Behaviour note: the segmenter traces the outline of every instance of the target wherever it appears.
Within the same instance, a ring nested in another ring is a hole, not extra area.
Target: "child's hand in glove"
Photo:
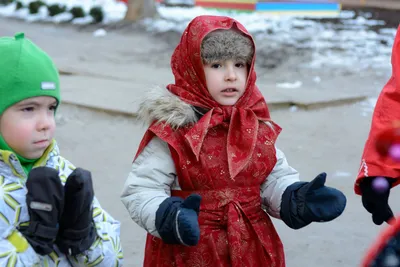
[[[95,240],[96,236],[93,220],[93,215],[92,204],[94,197],[94,193],[91,175],[89,171],[80,168],[76,168],[68,177],[65,186],[65,204],[63,213],[60,222],[60,228],[56,243],[62,252],[73,256],[81,253],[89,249]]]
[[[58,231],[58,225],[64,205],[64,190],[57,170],[47,167],[39,167],[31,170],[26,183],[27,191],[26,200],[28,211],[30,218],[28,227],[21,226],[19,230],[25,237],[37,254],[46,255],[53,251],[53,244],[56,238]]]
[[[334,219],[341,215],[345,208],[346,204],[346,197],[342,192],[334,188],[328,187],[324,185],[326,181],[326,173],[320,173],[315,179],[310,182],[297,182],[289,186],[285,191],[282,197],[281,209],[280,211],[281,219],[290,227],[294,229],[299,229],[313,222],[326,222]]]
[[[362,203],[366,210],[372,214],[372,220],[376,225],[380,225],[384,222],[389,222],[390,219],[393,218],[393,213],[388,203],[391,185],[393,183],[393,179],[389,178],[377,177],[367,177],[362,179],[360,183],[360,187],[362,194]],[[374,188],[373,183],[378,179],[387,179],[387,187],[380,190],[378,188]]]
[[[179,197],[169,197],[161,203],[156,213],[156,228],[162,239],[165,243],[172,244],[180,244],[188,246],[195,246],[199,242],[200,236],[200,230],[198,222],[198,216],[201,200],[201,196],[192,194],[184,200]]]

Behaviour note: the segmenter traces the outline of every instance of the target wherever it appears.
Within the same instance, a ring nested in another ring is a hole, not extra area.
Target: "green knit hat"
[[[47,96],[54,97],[60,103],[59,73],[51,58],[41,49],[28,39],[26,39],[24,33],[17,33],[14,38],[8,37],[0,37],[0,115],[9,107],[19,102],[28,98],[40,96]]]

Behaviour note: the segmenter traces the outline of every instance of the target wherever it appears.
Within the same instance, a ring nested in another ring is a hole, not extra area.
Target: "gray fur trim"
[[[201,56],[204,64],[209,64],[215,62],[229,60],[227,59],[242,61],[250,65],[254,54],[254,49],[252,41],[246,36],[234,29],[228,30],[217,30],[207,34],[202,43],[201,48]]]
[[[150,124],[155,121],[168,124],[175,129],[196,122],[197,118],[196,114],[191,105],[183,101],[178,97],[170,92],[166,88],[156,87],[149,90],[142,102],[140,103],[138,113],[138,119],[148,124]]]

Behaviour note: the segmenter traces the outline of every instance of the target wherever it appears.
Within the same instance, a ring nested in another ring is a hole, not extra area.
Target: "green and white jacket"
[[[14,267],[27,266],[56,266],[60,267],[69,266],[102,266],[107,267],[118,266],[122,266],[123,256],[120,240],[120,223],[111,217],[106,211],[102,209],[96,197],[93,202],[93,217],[97,232],[97,237],[95,241],[89,249],[80,255],[72,257],[61,253],[55,245],[52,253],[46,256],[42,256],[36,253],[23,236],[17,229],[21,224],[26,225],[29,221],[29,216],[26,203],[26,181],[27,177],[16,155],[8,151],[0,150],[0,266]],[[54,168],[59,171],[59,177],[64,185],[69,174],[76,168],[69,161],[60,156],[58,146],[54,140],[40,160],[33,167],[45,166]]]

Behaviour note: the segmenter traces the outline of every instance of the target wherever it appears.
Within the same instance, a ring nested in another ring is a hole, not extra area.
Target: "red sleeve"
[[[389,157],[380,155],[376,148],[378,137],[382,132],[392,128],[399,127],[400,117],[400,32],[399,28],[396,35],[392,51],[392,75],[380,94],[373,114],[372,122],[370,132],[364,148],[361,164],[354,188],[356,194],[361,194],[359,187],[359,181],[365,177],[382,176],[394,178],[400,177],[400,163],[393,160]],[[399,179],[392,185],[394,186],[400,183],[400,179]]]
[[[398,217],[392,219],[389,223],[390,225],[383,230],[379,235],[376,241],[371,245],[362,261],[361,267],[367,267],[371,266],[374,261],[379,255],[391,239],[396,237],[395,236],[400,232],[400,218]]]

